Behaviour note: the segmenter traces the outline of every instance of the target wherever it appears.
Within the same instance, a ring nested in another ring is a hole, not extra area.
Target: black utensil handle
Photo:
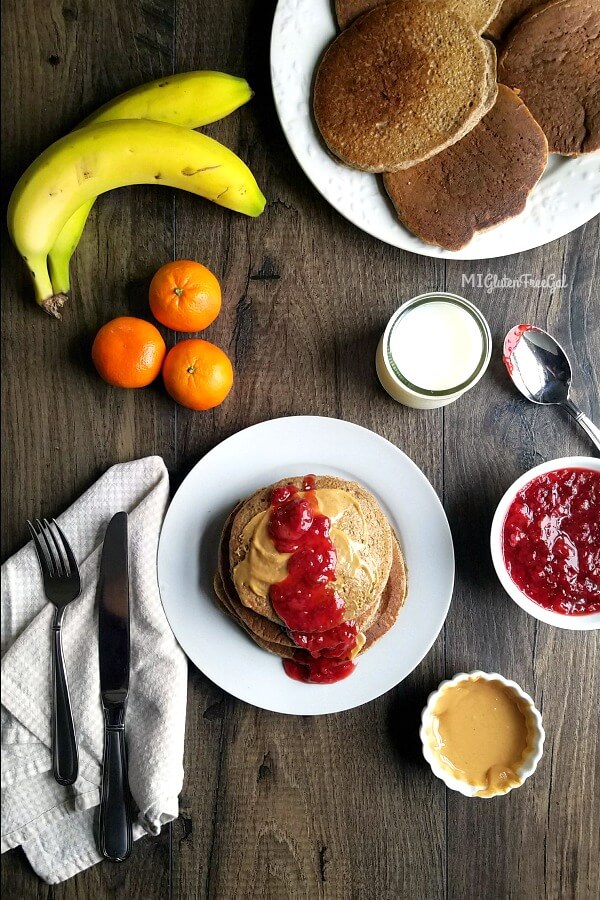
[[[62,617],[65,609],[56,611],[53,627],[52,644],[52,672],[53,694],[52,729],[52,746],[53,772],[55,780],[62,785],[71,785],[76,781],[78,773],[78,753],[66,674],[62,644]]]
[[[124,725],[125,711],[123,707],[105,709],[105,734],[99,828],[99,840],[100,850],[104,857],[117,862],[124,861],[130,855],[132,844],[132,833]]]

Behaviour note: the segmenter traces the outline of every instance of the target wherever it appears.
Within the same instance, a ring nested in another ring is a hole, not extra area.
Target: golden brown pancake
[[[497,91],[495,76],[495,51],[492,44],[482,39],[473,26],[449,10],[443,3],[418,0],[399,0],[369,12],[340,34],[324,55],[316,76],[313,105],[316,123],[326,144],[333,154],[350,166],[368,172],[398,171],[426,159],[459,140],[472,129],[494,103]]]
[[[370,648],[373,644],[387,633],[395,623],[406,598],[408,586],[406,564],[397,538],[394,536],[392,565],[388,582],[382,596],[380,609],[377,617],[373,624],[366,630],[366,641],[360,653]]]
[[[227,521],[221,538],[218,571],[216,576],[219,580],[219,591],[226,596],[230,610],[252,631],[266,640],[276,643],[282,643],[287,646],[295,646],[283,628],[279,618],[270,619],[263,616],[243,604],[240,599],[230,573],[230,559],[229,550],[233,520],[241,504],[236,508]],[[361,630],[366,630],[374,619],[379,609],[381,598],[379,597],[373,605],[366,609],[364,613],[356,619]]]
[[[251,634],[270,645],[271,652],[274,652],[271,645],[297,649],[295,645],[281,624],[258,614],[241,603],[230,573],[229,557],[232,523],[242,504],[238,504],[226,522],[220,542],[218,570],[214,582],[215,591],[222,607]],[[385,595],[385,589],[373,605],[355,619],[361,632],[366,633],[375,623],[380,613],[384,614],[381,608]],[[399,576],[395,575],[395,583],[399,583]],[[393,536],[394,544],[398,540]]]
[[[353,616],[348,608],[346,619],[356,621],[364,643],[359,652],[363,652],[392,627],[405,600],[407,592],[407,573],[399,542],[374,497],[357,483],[329,476],[316,476],[315,489],[321,492],[320,501],[339,505],[334,521],[352,530],[357,526],[351,517],[344,521],[348,499],[360,509],[366,523],[379,536],[365,541],[361,545],[366,552],[385,554],[389,544],[389,558],[385,566],[385,576],[378,586],[375,602],[358,616]],[[241,602],[232,574],[238,561],[239,536],[245,531],[239,525],[247,520],[252,522],[255,515],[270,511],[270,498],[273,487],[292,483],[301,489],[304,478],[288,478],[261,490],[236,506],[225,523],[219,546],[218,568],[214,580],[214,588],[218,604],[225,613],[241,626],[255,643],[267,651],[284,658],[292,658],[298,647],[291,639],[284,625],[271,608],[272,617],[267,617]],[[335,496],[322,501],[328,490],[335,492]],[[364,537],[364,522],[361,526],[361,537]],[[338,591],[339,583],[337,576],[335,586]]]
[[[486,34],[490,36],[496,40],[500,40],[516,23],[522,16],[530,10],[540,6],[545,0],[503,0],[497,14],[486,30]]]
[[[483,32],[498,13],[502,0],[444,0],[444,5],[461,16],[473,25],[479,33]],[[361,15],[377,7],[385,4],[389,0],[335,0],[336,17],[341,30],[346,28]]]
[[[394,536],[392,563],[389,578],[382,594],[378,616],[365,632],[366,641],[358,655],[368,649],[394,625],[406,598],[407,590],[407,573],[399,543]],[[233,604],[229,595],[225,589],[219,573],[216,574],[214,585],[219,604],[226,613],[245,630],[249,637],[262,648],[283,658],[292,658],[297,648],[281,627],[252,613],[266,625],[264,629],[259,625],[255,628],[250,626],[247,619],[238,617],[240,610],[250,611],[244,608],[242,604]],[[278,633],[274,633],[270,629],[276,629]]]
[[[547,142],[543,132],[525,105],[513,91],[499,84],[498,98],[494,106],[472,131],[459,142],[426,161],[404,171],[384,175],[384,183],[401,221],[422,240],[452,250],[457,250],[469,243],[475,233],[489,228],[519,214],[525,207],[528,196],[544,171],[548,155]]]
[[[336,17],[340,30],[344,30],[360,16],[373,9],[384,4],[387,0],[335,0],[335,9]]]
[[[220,540],[218,569],[215,579],[215,587],[222,603],[226,604],[229,612],[249,630],[269,642],[280,643],[290,647],[295,646],[292,641],[278,622],[265,617],[245,606],[240,600],[231,577],[230,560],[230,545],[233,520],[243,505],[239,503],[227,520]]]
[[[361,558],[369,569],[369,574],[362,571],[353,576],[340,571],[339,560],[336,575],[336,590],[345,601],[349,619],[360,620],[375,612],[374,606],[380,597],[389,576],[392,556],[392,535],[390,527],[375,498],[358,483],[328,476],[316,476],[315,487],[318,491],[342,491],[352,501],[349,507],[332,526],[332,537],[335,543],[334,529],[338,529],[362,547]],[[272,622],[282,624],[270,603],[268,586],[265,582],[261,595],[243,578],[238,577],[240,563],[248,556],[250,539],[257,516],[269,516],[271,493],[274,487],[291,483],[301,489],[303,478],[289,478],[258,491],[241,504],[233,518],[229,547],[229,570],[235,582],[235,592],[242,604]],[[287,568],[287,557],[280,556],[284,573]]]
[[[549,151],[572,157],[600,149],[600,3],[596,0],[553,0],[523,17],[507,37],[499,62],[498,79],[518,92],[547,136]]]

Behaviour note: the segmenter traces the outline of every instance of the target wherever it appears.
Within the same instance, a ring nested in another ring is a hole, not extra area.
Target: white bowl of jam
[[[437,691],[431,694],[422,715],[420,734],[424,756],[434,773],[449,788],[469,797],[490,798],[504,795],[521,784],[533,774],[542,755],[545,735],[540,714],[531,698],[515,683],[498,674],[475,671],[456,675],[453,679],[442,682]]]
[[[514,482],[501,499],[493,519],[491,531],[491,550],[493,562],[499,579],[507,593],[525,611],[545,623],[570,630],[600,630],[600,460],[589,457],[567,457],[546,462],[530,470]]]

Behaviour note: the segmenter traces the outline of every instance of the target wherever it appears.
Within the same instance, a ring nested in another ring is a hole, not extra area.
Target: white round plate
[[[271,74],[275,103],[284,133],[299,164],[317,189],[336,210],[364,231],[391,245],[423,255],[453,259],[484,259],[519,253],[550,242],[581,226],[600,212],[600,154],[596,153],[572,159],[552,155],[542,178],[530,196],[526,209],[518,216],[478,235],[462,250],[454,252],[427,244],[410,233],[396,218],[380,177],[351,169],[336,161],[325,149],[312,118],[312,86],[315,69],[325,49],[337,34],[332,0],[279,0],[274,19],[271,40]]]
[[[453,589],[454,569],[453,545],[445,513],[431,485],[414,463],[393,444],[360,426],[331,418],[300,416],[272,420],[247,428],[221,443],[198,462],[174,496],[163,524],[158,553],[158,578],[163,605],[172,630],[188,657],[208,678],[239,699],[268,710],[295,715],[319,715],[353,708],[376,698],[406,678],[428,652],[445,621]],[[238,501],[260,488],[288,476],[299,476],[310,473],[335,475],[360,482],[377,497],[399,537],[407,563],[409,582],[408,596],[394,627],[358,660],[356,669],[347,679],[332,685],[304,685],[286,676],[280,659],[259,648],[216,604],[212,584],[217,560],[218,542],[226,518]]]

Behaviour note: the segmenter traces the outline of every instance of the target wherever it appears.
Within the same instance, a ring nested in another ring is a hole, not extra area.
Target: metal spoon
[[[577,422],[600,451],[600,431],[573,401],[570,397],[570,390],[572,373],[570,363],[564,350],[553,337],[543,330],[529,324],[522,324],[510,330],[504,341],[503,359],[510,376],[518,389],[526,398],[535,403],[562,406]]]

